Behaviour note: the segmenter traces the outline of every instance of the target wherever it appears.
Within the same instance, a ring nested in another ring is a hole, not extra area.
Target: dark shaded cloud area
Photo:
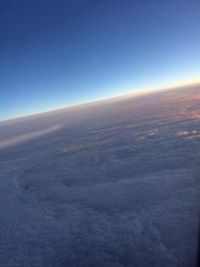
[[[200,184],[199,180],[200,152],[200,86],[196,85],[178,90],[169,90],[142,96],[117,99],[58,111],[1,123],[0,130],[0,266],[7,267],[116,267],[190,267],[195,266],[196,260],[200,202]]]

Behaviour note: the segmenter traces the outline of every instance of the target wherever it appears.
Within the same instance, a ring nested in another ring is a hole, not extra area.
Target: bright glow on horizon
[[[196,78],[196,79],[181,81],[182,82],[168,83],[157,86],[153,86],[144,88],[139,88],[135,90],[134,91],[134,92],[130,91],[126,94],[134,95],[136,94],[139,95],[145,93],[157,91],[168,89],[178,89],[179,87],[181,88],[188,85],[188,86],[198,84],[200,83],[200,78]]]

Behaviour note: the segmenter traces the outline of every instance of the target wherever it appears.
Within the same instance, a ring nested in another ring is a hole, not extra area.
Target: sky
[[[65,0],[1,0],[0,17],[1,30],[0,39],[0,120],[4,120],[50,110],[125,94],[145,88],[180,82],[200,78],[200,0]]]

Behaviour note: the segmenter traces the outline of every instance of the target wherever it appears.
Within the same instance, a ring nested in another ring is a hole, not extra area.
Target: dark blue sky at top
[[[1,0],[0,21],[1,26],[0,45],[0,120],[71,105],[123,94],[140,88],[196,78],[199,74],[200,68],[200,0],[66,0]]]

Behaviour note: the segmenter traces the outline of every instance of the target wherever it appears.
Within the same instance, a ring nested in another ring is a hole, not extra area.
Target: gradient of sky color
[[[1,0],[0,17],[1,30],[0,39],[0,120],[48,110],[123,94],[138,89],[186,80],[190,80],[199,76],[200,70],[200,0],[50,0]]]

